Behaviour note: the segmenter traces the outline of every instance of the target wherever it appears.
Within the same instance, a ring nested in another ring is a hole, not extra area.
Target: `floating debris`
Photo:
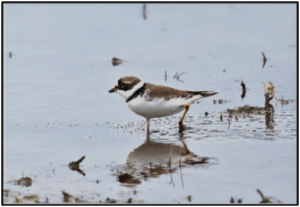
[[[67,203],[68,202],[70,201],[71,198],[72,200],[73,196],[64,191],[62,191],[63,197],[63,201]]]
[[[262,67],[263,69],[267,61],[267,59],[264,53],[262,51],[263,59],[263,63]]]
[[[229,101],[221,99],[217,100],[214,99],[213,102],[215,105],[218,101],[219,104],[227,103]]]
[[[39,196],[34,194],[30,195],[24,195],[23,198],[20,198],[21,193],[20,192],[16,192],[17,194],[13,196],[13,198],[14,200],[9,202],[5,201],[3,202],[5,203],[9,203],[9,204],[13,203],[30,204],[34,203],[39,204],[49,204],[49,200],[47,196],[45,197],[45,201],[41,201],[39,200]],[[82,204],[95,203],[94,201],[88,201],[81,198],[84,196],[78,196],[76,197],[70,194],[65,191],[62,191],[63,196],[62,199],[62,203]],[[96,203],[124,203],[122,204],[129,203],[135,203],[136,201],[134,199],[130,198],[126,200],[120,202],[115,199],[112,199],[108,197],[104,201],[98,200]],[[98,196],[100,196],[99,193]]]
[[[187,198],[187,199],[190,203],[192,200],[192,196],[190,194]]]
[[[143,4],[143,17],[145,21],[147,19],[146,12],[146,4]]]
[[[28,187],[32,185],[32,179],[29,177],[23,177],[17,181],[17,185],[19,185],[23,186]]]
[[[112,65],[115,66],[122,64],[124,61],[124,60],[119,59],[115,57],[113,57],[112,60]]]
[[[114,199],[110,199],[109,197],[107,198],[105,203],[115,203],[118,202]]]
[[[140,184],[141,182],[141,181],[135,178],[131,175],[127,173],[122,174],[118,175],[118,181],[121,183],[136,184]]]
[[[281,203],[281,201],[273,197],[265,197],[263,193],[258,189],[256,190],[261,197],[262,199],[263,200],[258,203],[262,204],[276,204]],[[233,204],[241,204],[242,202],[242,198],[239,198],[236,203],[235,200],[232,196],[230,199],[230,203]]]
[[[71,161],[73,162],[69,163],[69,167],[71,168],[78,167],[81,162],[85,159],[85,156],[82,156],[79,160],[75,161]]]
[[[12,58],[13,55],[12,52],[9,52],[9,58]]]
[[[243,113],[250,114],[254,113],[261,114],[265,112],[265,108],[263,107],[252,106],[248,105],[243,105],[245,106],[242,106],[236,109],[227,109],[227,111],[230,117],[231,116],[233,115],[231,114],[241,114]]]
[[[265,107],[251,106],[248,105],[242,106],[236,109],[227,109],[228,117],[233,117],[233,114],[235,114],[235,120],[238,121],[238,114],[244,114],[242,115],[249,114],[265,114],[265,118],[266,122],[265,121],[266,127],[266,129],[274,129],[275,122],[274,119],[274,109],[273,105],[269,103],[274,97],[275,95],[275,88],[272,82],[270,80],[269,82],[270,86],[268,86],[265,84],[264,83],[265,97]],[[229,127],[230,126],[230,122],[228,119],[229,123]]]
[[[246,92],[247,90],[244,82],[243,81],[241,82],[242,90],[243,91],[241,96],[242,100],[245,98]]]
[[[286,105],[292,102],[296,102],[296,100],[286,99],[282,98],[284,97],[282,96],[281,95],[282,99],[277,99],[276,97],[276,106],[278,102],[279,104],[283,105],[281,106]]]
[[[239,114],[244,113],[248,114],[253,113],[261,114],[265,112],[265,110],[272,106],[269,102],[274,98],[275,94],[275,88],[272,82],[270,80],[269,82],[270,86],[269,87],[265,84],[264,83],[265,95],[265,107],[250,106],[248,105],[242,106],[237,109],[227,109],[227,113],[228,111],[229,115],[232,115],[234,113]]]
[[[69,167],[72,171],[76,171],[84,176],[85,176],[85,173],[80,169],[79,165],[85,158],[85,156],[81,157],[78,161],[74,161],[68,164],[70,165],[68,165]]]
[[[8,189],[4,189],[3,191],[3,195],[6,197],[8,197],[10,192],[10,190]]]
[[[235,120],[238,121],[238,114],[235,115]]]
[[[209,162],[210,159],[214,159],[216,158],[204,157],[198,157],[197,159],[195,158],[186,158],[183,163],[190,165],[201,164],[213,164]]]
[[[128,203],[132,203],[132,198],[129,198],[127,202]]]
[[[32,194],[34,195],[27,195],[23,196],[23,200],[26,200],[31,201],[35,203],[41,203],[39,201],[39,197],[40,196],[36,195]],[[45,203],[48,202],[47,198]]]
[[[15,202],[18,203],[23,203],[23,200],[19,199],[16,195],[15,200]]]
[[[261,197],[262,199],[263,200],[259,203],[283,203],[281,201],[273,197],[265,197],[261,191],[259,190],[261,189],[257,189],[257,191]]]
[[[237,199],[237,201],[238,202],[235,202],[236,199],[233,197],[231,197],[230,202],[231,203],[242,203],[242,198]]]

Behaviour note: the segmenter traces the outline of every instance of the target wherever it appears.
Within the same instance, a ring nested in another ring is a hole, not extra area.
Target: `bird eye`
[[[125,85],[122,81],[121,86],[121,88],[125,87]]]

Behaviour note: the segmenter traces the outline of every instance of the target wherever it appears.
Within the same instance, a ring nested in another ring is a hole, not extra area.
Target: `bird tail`
[[[185,92],[189,93],[193,95],[200,95],[204,98],[214,95],[218,94],[218,92],[216,91],[187,91]]]

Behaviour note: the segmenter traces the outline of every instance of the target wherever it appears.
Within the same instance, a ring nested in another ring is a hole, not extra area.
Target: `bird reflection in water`
[[[161,175],[166,174],[170,174],[171,183],[174,185],[172,174],[179,169],[181,177],[182,185],[184,188],[182,174],[181,172],[182,168],[187,167],[192,165],[196,165],[204,167],[208,167],[213,164],[216,164],[218,160],[216,158],[208,157],[201,157],[195,154],[189,150],[187,145],[184,140],[183,136],[179,139],[180,145],[171,143],[164,143],[151,140],[149,132],[147,133],[145,142],[130,153],[127,158],[127,162],[126,166],[121,167],[123,172],[117,178],[129,177],[131,178],[127,181],[122,178],[122,182],[118,179],[122,183],[126,186],[129,184],[139,184],[143,182],[137,182],[137,180],[146,180],[150,178],[157,178]],[[135,180],[135,182],[130,182],[130,180]]]

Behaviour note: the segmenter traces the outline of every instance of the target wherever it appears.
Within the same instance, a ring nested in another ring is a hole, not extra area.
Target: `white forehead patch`
[[[135,91],[136,91],[142,87],[143,87],[144,83],[145,82],[141,81],[139,83],[135,85],[132,89],[125,91],[117,89],[119,90],[115,91],[122,96],[126,100],[132,95],[133,95]],[[126,83],[125,81],[124,83]]]

